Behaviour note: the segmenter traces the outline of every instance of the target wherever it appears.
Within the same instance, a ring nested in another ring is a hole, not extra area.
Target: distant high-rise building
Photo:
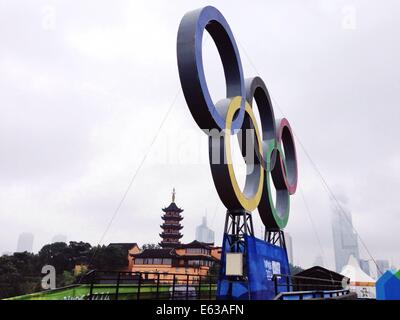
[[[21,233],[18,238],[18,240],[16,252],[23,252],[28,251],[26,252],[31,252],[33,251],[33,247],[34,235],[31,233],[26,233]]]
[[[197,225],[195,239],[200,242],[207,243],[214,243],[214,237],[215,239],[214,231],[207,227],[207,219],[205,215],[202,219],[202,224],[198,226]]]
[[[293,243],[292,238],[289,233],[285,232],[285,239],[286,247],[289,263],[294,264],[293,257]]]
[[[376,262],[378,269],[378,276],[380,276],[388,270],[390,269],[389,262],[388,260],[376,260]]]
[[[344,266],[347,265],[350,256],[353,255],[359,261],[359,253],[358,240],[357,235],[353,232],[352,217],[350,211],[343,205],[341,205],[341,209],[336,206],[333,207],[333,212],[332,227],[334,250],[336,271],[340,273]]]
[[[378,279],[379,275],[377,266],[373,260],[372,259],[368,261],[369,263],[369,274],[372,278],[377,279]]]
[[[361,268],[366,274],[371,275],[370,268],[370,261],[368,260],[360,259],[359,262]]]
[[[52,239],[52,243],[62,242],[65,243],[67,242],[67,236],[62,234],[59,234],[55,235]]]

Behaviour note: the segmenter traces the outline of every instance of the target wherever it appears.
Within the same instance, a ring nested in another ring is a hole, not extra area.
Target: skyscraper
[[[376,262],[378,269],[378,276],[380,276],[388,270],[390,269],[389,262],[388,260],[376,260]]]
[[[31,233],[24,232],[26,233],[21,233],[18,238],[18,240],[16,252],[23,252],[27,251],[28,252],[32,252],[33,248],[34,235]]]
[[[369,260],[361,259],[360,258],[359,263],[361,268],[366,274],[371,275],[370,268],[370,264]]]
[[[338,208],[336,204],[333,207],[332,229],[333,237],[334,250],[336,271],[340,273],[342,269],[348,262],[350,256],[353,255],[359,261],[359,255],[358,240],[357,235],[353,232],[352,217],[350,212],[342,202],[341,204],[341,208]]]
[[[369,274],[372,278],[376,279],[380,276],[378,270],[377,266],[373,260],[372,259],[368,261],[369,263],[368,262],[369,268]]]
[[[205,215],[202,219],[202,224],[198,226],[197,225],[195,239],[198,241],[206,243],[214,243],[214,231],[207,227],[207,219]]]

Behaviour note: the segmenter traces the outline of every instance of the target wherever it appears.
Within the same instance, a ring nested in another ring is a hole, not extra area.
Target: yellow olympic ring
[[[230,184],[223,186],[219,183],[215,183],[218,192],[222,201],[228,209],[236,209],[241,208],[250,212],[257,208],[262,195],[264,183],[264,170],[258,161],[256,156],[253,155],[254,163],[246,163],[246,165],[254,166],[251,171],[246,177],[245,185],[243,192],[240,188],[235,175],[232,160],[231,147],[232,125],[235,114],[241,108],[241,97],[239,96],[227,101],[226,103],[226,127],[221,138],[223,145],[224,157],[226,164],[222,164],[223,172],[223,178],[219,170],[218,177],[214,174],[217,167],[221,170],[221,164],[213,164],[210,160],[214,180],[220,179],[229,180]],[[250,124],[256,124],[256,119],[250,104],[246,101],[245,108],[245,122],[248,118]],[[257,142],[258,151],[262,154],[262,141],[257,125],[252,125],[254,130]],[[232,196],[232,190],[235,195],[235,200]]]

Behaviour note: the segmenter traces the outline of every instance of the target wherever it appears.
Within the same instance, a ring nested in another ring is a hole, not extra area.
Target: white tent
[[[356,258],[351,254],[347,265],[342,268],[341,274],[346,277],[350,279],[350,290],[357,293],[358,298],[376,299],[376,295],[375,280],[363,271],[360,266]]]

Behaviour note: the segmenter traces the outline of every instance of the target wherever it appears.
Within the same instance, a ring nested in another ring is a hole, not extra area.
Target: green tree
[[[61,284],[57,286],[61,287],[59,286],[65,286],[72,285],[75,281],[76,279],[73,272],[71,271],[64,271],[60,280]]]
[[[41,280],[43,276],[41,272],[43,265],[51,265],[55,267],[56,271],[56,281],[57,287],[69,285],[75,282],[76,278],[73,272],[76,262],[87,262],[91,261],[91,267],[104,270],[120,270],[126,267],[128,263],[127,254],[125,249],[114,247],[98,246],[92,248],[90,244],[85,242],[75,242],[73,241],[68,244],[62,242],[49,244],[42,247],[38,254],[24,252],[11,255],[5,255],[0,257],[0,298],[2,298],[26,294],[41,290]]]
[[[60,242],[50,244],[46,245],[40,250],[38,254],[40,262],[42,266],[48,264],[54,266],[58,275],[62,275],[63,271],[71,271],[74,267],[77,261],[89,260],[91,252],[91,246],[89,243],[81,242],[77,242],[71,241],[68,246],[66,243]]]
[[[144,244],[142,247],[143,250],[148,249],[160,249],[161,247],[157,244],[151,243],[147,243],[149,244]]]
[[[15,253],[9,256],[7,255],[0,257],[0,298],[9,297],[34,292],[40,290],[40,278],[41,280],[39,265],[37,262],[37,256],[27,252]]]
[[[38,254],[41,265],[51,265],[55,267],[57,274],[62,274],[63,270],[68,270],[73,268],[73,262],[68,252],[68,244],[61,242],[56,242],[58,243],[49,244],[42,247]]]
[[[297,274],[305,270],[299,266],[294,265],[290,264],[289,263],[290,271],[290,272],[292,276]]]
[[[108,270],[106,271],[120,270],[128,266],[127,252],[123,249],[118,247],[103,246],[93,247],[91,251],[91,260],[90,267],[99,270]]]
[[[19,290],[18,283],[20,282],[22,277],[15,266],[10,256],[2,256],[0,259],[0,298],[8,297],[19,294]]]

